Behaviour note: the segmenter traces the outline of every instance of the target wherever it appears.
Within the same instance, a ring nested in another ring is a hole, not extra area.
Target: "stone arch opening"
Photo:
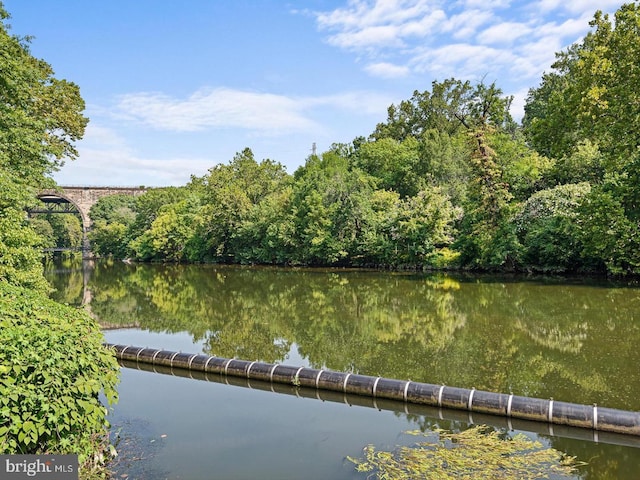
[[[72,214],[79,215],[82,227],[82,250],[88,253],[89,247],[88,233],[90,229],[91,223],[88,213],[83,210],[73,199],[63,193],[56,191],[42,191],[36,197],[47,207],[39,208],[33,208],[29,210],[29,214]]]

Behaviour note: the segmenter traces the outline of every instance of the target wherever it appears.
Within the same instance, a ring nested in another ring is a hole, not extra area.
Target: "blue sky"
[[[290,173],[305,162],[315,142],[319,153],[328,149],[331,144],[369,135],[378,123],[385,120],[388,105],[410,98],[414,90],[429,90],[432,81],[453,77],[463,80],[496,82],[505,93],[515,95],[513,114],[520,119],[527,90],[538,85],[543,71],[548,71],[556,52],[583,38],[597,9],[613,13],[623,2],[619,0],[311,0],[292,2],[272,0],[190,0],[179,2],[164,0],[3,0],[13,34],[34,36],[31,53],[53,65],[57,77],[77,83],[87,104],[86,115],[91,119],[84,138],[77,144],[80,156],[53,176],[61,185],[182,185],[217,164],[230,162],[235,153],[249,146],[258,160],[269,158],[285,165]]]

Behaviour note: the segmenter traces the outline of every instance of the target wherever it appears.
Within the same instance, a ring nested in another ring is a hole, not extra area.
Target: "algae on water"
[[[392,451],[377,450],[372,444],[364,447],[364,458],[358,459],[346,457],[355,464],[357,471],[371,474],[366,478],[375,478],[380,480],[413,479],[435,480],[460,479],[514,479],[570,478],[576,473],[579,462],[574,458],[552,448],[547,448],[523,434],[511,436],[486,426],[475,426],[458,433],[437,429],[432,432],[408,431],[407,434],[425,437],[437,435],[437,441],[419,442],[411,446],[400,446]]]

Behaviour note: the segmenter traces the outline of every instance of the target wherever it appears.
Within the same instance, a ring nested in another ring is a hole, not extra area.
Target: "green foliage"
[[[433,266],[431,259],[433,255],[433,263],[443,263],[443,258],[437,259],[439,249],[447,247],[453,242],[454,224],[462,215],[462,209],[453,207],[448,198],[437,188],[421,190],[416,196],[408,198],[401,202],[393,227],[393,238],[397,252],[395,261],[401,264],[422,265]],[[449,253],[444,255],[449,257]]]
[[[389,107],[387,122],[378,124],[372,136],[373,139],[390,138],[401,141],[409,137],[420,138],[426,131],[433,130],[452,136],[458,133],[474,128],[479,124],[485,124],[497,127],[513,127],[513,122],[508,112],[512,97],[499,98],[500,93],[495,84],[485,85],[482,81],[474,86],[468,81],[463,81],[452,78],[441,82],[433,81],[431,92],[427,91],[421,92],[415,91],[411,99]]]
[[[51,247],[76,248],[81,247],[83,239],[83,229],[80,217],[75,215],[67,214],[37,214],[29,220],[29,225],[38,231],[42,238],[43,245],[48,245]]]
[[[539,191],[530,197],[525,203],[514,219],[520,241],[523,247],[523,261],[526,266],[547,270],[565,271],[576,269],[581,263],[581,258],[583,247],[578,226],[578,219],[583,220],[579,208],[581,204],[591,191],[590,183],[560,185],[551,189]]]
[[[134,228],[134,224],[137,218],[136,204],[143,202],[130,195],[117,194],[100,198],[91,208],[90,217],[93,222],[92,228],[89,234],[89,238],[93,252],[99,255],[112,255],[118,258],[125,258],[131,255],[129,244],[131,240],[131,232]]]
[[[38,250],[43,244],[43,239],[28,225],[24,209],[35,201],[30,194],[31,189],[10,172],[0,169],[0,281],[5,281],[42,292],[48,291],[48,286],[42,275],[41,255]]]
[[[37,215],[29,220],[29,226],[39,235],[42,240],[41,244],[43,248],[52,248],[56,246],[56,240],[54,237],[54,232],[50,222],[43,216]]]
[[[249,148],[239,152],[228,165],[218,165],[183,189],[161,189],[139,197],[134,206],[107,205],[91,237],[101,253],[135,254],[138,259],[199,262],[428,268],[454,267],[491,270],[594,271],[612,273],[635,273],[640,263],[637,229],[640,216],[640,138],[637,131],[638,77],[637,54],[640,7],[629,3],[618,10],[615,24],[598,11],[592,23],[594,31],[559,55],[552,72],[545,75],[539,88],[530,90],[522,129],[510,117],[511,99],[497,85],[449,79],[432,83],[430,91],[415,91],[410,99],[389,107],[387,121],[379,124],[369,138],[359,137],[349,144],[335,144],[320,156],[312,156],[290,177],[280,164],[266,159],[258,164]],[[541,211],[542,205],[555,205],[559,208]],[[583,184],[592,186],[591,192],[583,191]]]
[[[99,400],[99,393],[103,393],[109,403],[115,401],[119,367],[112,353],[103,347],[101,334],[96,324],[85,312],[59,304],[38,293],[0,282],[0,453],[77,453],[85,466],[96,463],[97,445],[102,441],[106,431],[106,410]]]
[[[552,173],[556,164],[554,160],[545,157],[528,147],[520,131],[515,135],[505,132],[501,132],[491,135],[490,142],[496,154],[496,160],[501,170],[501,178],[515,201],[524,201],[537,191],[543,189],[549,181],[548,178]]]
[[[462,205],[465,199],[471,172],[468,159],[470,154],[468,143],[465,134],[451,136],[445,132],[433,129],[429,129],[422,133],[419,142],[421,168],[418,172],[423,175],[429,184],[440,187],[449,197],[455,205]]]
[[[588,182],[592,185],[596,185],[604,182],[604,162],[603,157],[597,144],[593,144],[590,140],[584,140],[577,143],[577,145],[567,154],[558,159],[548,175],[554,183],[561,184]]]
[[[626,216],[623,204],[612,192],[597,188],[589,195],[581,205],[580,216],[577,221],[580,232],[580,240],[583,246],[582,253],[583,260],[587,265],[600,269],[606,268],[607,271],[616,274],[640,274],[640,227],[637,222],[632,221]]]
[[[279,191],[269,194],[261,201],[250,208],[238,229],[235,240],[236,248],[235,258],[241,263],[277,264],[282,265],[292,263],[295,257],[296,245],[292,208],[292,202],[293,190],[290,186]]]
[[[47,287],[42,275],[42,267],[38,250],[45,243],[26,222],[24,209],[34,202],[35,189],[52,185],[52,181],[45,176],[60,167],[64,158],[74,158],[77,154],[72,142],[82,136],[88,120],[80,114],[85,106],[76,85],[53,77],[53,71],[47,63],[30,55],[27,38],[21,38],[9,34],[9,27],[3,22],[10,17],[0,3],[0,91],[0,279],[41,291],[46,291]]]
[[[137,201],[135,196],[120,194],[103,196],[90,208],[90,218],[95,222],[102,220],[106,223],[119,223],[128,226],[134,222],[136,218],[136,204],[143,201]]]
[[[356,471],[370,473],[368,477],[387,480],[414,479],[467,479],[478,478],[495,479],[510,478],[527,479],[558,478],[571,478],[576,471],[577,461],[552,448],[546,448],[538,441],[531,440],[523,434],[518,434],[513,437],[485,426],[475,426],[457,433],[438,429],[434,432],[437,437],[436,441],[419,442],[415,445],[398,447],[390,452],[377,450],[372,444],[364,448],[365,459],[346,458],[356,465]],[[425,434],[419,431],[411,431],[407,434],[429,437],[434,434]]]
[[[32,185],[40,185],[45,175],[55,171],[63,162],[64,158],[74,158],[78,155],[72,142],[82,137],[88,120],[80,114],[84,108],[84,103],[75,84],[54,78],[52,67],[42,60],[34,58],[29,52],[28,39],[10,35],[8,26],[3,22],[0,27],[0,169],[7,169],[19,174],[24,181]],[[5,21],[9,16],[0,3],[0,20]]]
[[[577,161],[576,153],[586,157],[582,168],[587,176],[602,178],[602,173],[621,199],[627,216],[634,219],[640,217],[640,211],[637,176],[638,150],[640,131],[637,127],[640,84],[640,66],[636,60],[640,55],[640,5],[632,1],[621,6],[615,14],[615,22],[598,10],[590,24],[593,30],[586,35],[583,41],[558,54],[552,72],[543,76],[541,87],[530,90],[523,121],[530,142],[540,153],[555,158],[572,158]],[[597,146],[601,155],[588,151],[589,145]],[[573,177],[572,182],[592,179]]]
[[[103,256],[113,255],[117,258],[128,258],[130,251],[128,229],[126,225],[118,222],[108,223],[104,220],[97,220],[93,225],[91,230],[88,234],[92,249],[95,254]]]
[[[378,188],[397,191],[403,197],[414,195],[425,186],[425,177],[420,164],[419,142],[413,137],[408,137],[401,142],[392,138],[387,137],[374,142],[363,143],[354,157],[353,165],[379,180]]]
[[[193,181],[191,188],[198,192],[203,206],[199,213],[200,217],[198,235],[205,248],[200,257],[226,262],[234,260],[236,253],[243,248],[244,239],[237,237],[237,233],[254,207],[270,194],[278,192],[286,186],[289,177],[281,164],[270,160],[256,161],[251,150],[247,148],[236,155],[228,165],[218,165],[212,168],[207,176]]]
[[[188,251],[187,247],[196,230],[198,220],[194,211],[197,207],[194,203],[187,200],[167,205],[161,208],[157,217],[153,222],[150,228],[140,237],[132,241],[131,246],[138,258],[145,260],[155,259],[173,261],[178,262],[187,259]]]
[[[298,246],[297,261],[306,264],[336,264],[346,261],[355,250],[359,237],[366,228],[364,223],[370,197],[374,189],[374,179],[357,169],[350,169],[347,160],[333,152],[326,152],[321,158],[312,157],[295,174],[296,181],[294,185],[295,227]]]
[[[136,213],[135,221],[130,225],[130,238],[134,239],[143,234],[152,224],[159,214],[160,210],[163,206],[183,200],[188,194],[187,188],[183,187],[166,187],[160,188],[149,189],[142,195],[135,197],[135,205],[133,209]],[[105,220],[114,219],[114,213],[107,214],[108,208],[105,208]],[[116,200],[116,209],[123,205]],[[100,205],[112,206],[111,202]]]
[[[41,220],[34,222],[40,236],[27,220],[25,209],[34,204],[36,190],[55,185],[48,176],[62,165],[65,159],[73,159],[78,155],[73,142],[82,137],[88,120],[81,113],[85,105],[75,84],[54,78],[52,67],[30,55],[27,39],[9,35],[5,20],[9,17],[0,3],[0,97],[0,452],[4,454],[49,453],[78,453],[81,463],[81,475],[85,476],[96,467],[100,471],[106,431],[106,411],[97,397],[102,391],[110,402],[115,400],[118,366],[113,355],[103,347],[100,331],[86,313],[54,302],[45,295],[50,289],[43,275],[41,248],[46,245],[47,239],[58,237],[69,246],[79,246],[83,231],[77,218],[66,215],[50,218],[48,229]]]
[[[64,215],[59,214],[57,215],[50,215],[48,219],[49,222],[52,226],[57,246],[76,248],[82,246],[83,234],[82,224],[79,216],[66,214]]]

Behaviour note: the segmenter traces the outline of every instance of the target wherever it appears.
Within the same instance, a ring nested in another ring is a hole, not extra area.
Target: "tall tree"
[[[640,6],[636,1],[622,5],[615,14],[613,21],[599,10],[590,23],[592,29],[582,41],[557,54],[557,60],[552,66],[552,71],[543,76],[541,85],[529,92],[523,122],[529,141],[540,153],[556,158],[569,157],[586,141],[598,147],[602,155],[603,174],[599,181],[603,181],[605,176],[621,187],[617,191],[629,213],[635,217],[640,217],[640,192],[638,188],[640,160],[640,72],[640,40]]]
[[[252,152],[248,147],[236,154],[231,162],[225,165],[221,164],[210,169],[208,175],[201,179],[193,179],[192,188],[198,191],[201,197],[203,206],[201,212],[202,220],[198,234],[203,241],[205,250],[204,254],[212,259],[220,261],[232,261],[237,249],[236,235],[252,208],[271,194],[279,191],[286,186],[290,178],[281,164],[267,159],[257,163]]]
[[[555,177],[558,181],[589,181],[594,187],[583,202],[582,210],[585,218],[593,219],[582,228],[584,251],[582,256],[593,264],[605,265],[608,271],[617,273],[638,272],[640,265],[640,147],[640,65],[637,60],[640,56],[640,6],[636,1],[622,5],[617,11],[613,21],[599,10],[590,24],[592,29],[581,42],[558,54],[552,72],[544,75],[540,86],[530,91],[525,108],[524,127],[530,143],[540,152],[558,159]],[[562,170],[571,170],[571,175],[562,174]]]
[[[0,167],[19,173],[20,177],[30,184],[41,185],[44,176],[51,173],[63,164],[65,160],[78,157],[74,142],[83,136],[88,119],[82,115],[85,105],[78,88],[74,83],[55,78],[53,68],[45,62],[32,56],[29,50],[30,37],[20,37],[9,34],[9,28],[4,22],[9,16],[0,3],[0,18],[3,22],[0,28]]]
[[[40,245],[37,234],[26,224],[24,208],[36,199],[31,194],[35,189],[54,184],[47,176],[57,169],[68,158],[74,159],[77,155],[73,142],[82,137],[88,120],[82,114],[85,105],[75,84],[55,78],[52,68],[47,63],[32,56],[29,50],[29,39],[11,35],[6,21],[9,16],[0,2],[0,279],[42,290],[47,288],[43,277],[39,254],[35,249]]]

